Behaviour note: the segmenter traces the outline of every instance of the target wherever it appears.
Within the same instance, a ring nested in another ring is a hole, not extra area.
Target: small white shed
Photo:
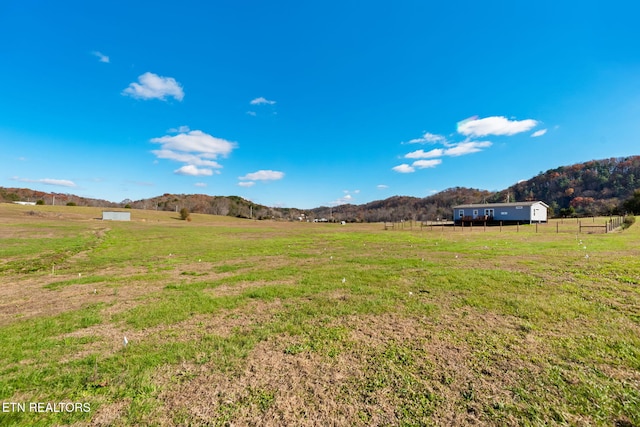
[[[130,221],[130,212],[120,211],[103,211],[102,214],[102,220],[124,221]]]

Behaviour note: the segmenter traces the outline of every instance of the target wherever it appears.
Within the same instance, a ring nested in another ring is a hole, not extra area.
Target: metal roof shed
[[[116,211],[103,211],[102,214],[102,220],[124,221],[130,221],[130,212]]]

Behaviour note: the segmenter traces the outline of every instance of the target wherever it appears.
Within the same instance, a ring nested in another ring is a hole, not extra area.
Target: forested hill
[[[457,187],[448,189],[428,197],[424,198],[405,196],[394,196],[383,200],[375,201],[361,205],[343,205],[332,207],[321,207],[310,210],[313,217],[320,218],[332,218],[337,221],[359,221],[370,222],[412,220],[434,220],[451,218],[452,212],[452,206],[465,203],[483,203],[495,194],[484,190]]]
[[[584,215],[613,214],[625,211],[623,204],[633,197],[635,190],[640,189],[640,155],[591,161],[552,169],[498,192],[458,187],[448,189],[428,197],[397,196],[360,205],[344,205],[306,210],[291,208],[275,208],[259,205],[237,196],[214,196],[199,194],[167,194],[137,201],[127,200],[117,203],[104,200],[84,198],[70,194],[50,193],[21,188],[0,188],[0,202],[23,201],[37,201],[44,204],[69,204],[91,206],[166,210],[171,211],[186,207],[190,212],[260,219],[275,219],[292,220],[322,218],[335,221],[362,221],[369,222],[386,221],[451,219],[453,205],[468,203],[485,203],[542,200],[552,208],[551,215]]]
[[[580,214],[588,215],[597,214],[610,214],[621,208],[622,204],[628,199],[632,197],[635,190],[640,188],[640,156],[596,160],[552,169],[540,174],[529,180],[520,182],[497,194],[495,198],[504,200],[508,194],[512,201],[541,200],[550,205],[555,213],[575,211]]]

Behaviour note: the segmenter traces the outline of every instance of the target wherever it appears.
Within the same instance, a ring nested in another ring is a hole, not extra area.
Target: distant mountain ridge
[[[238,196],[213,196],[201,194],[166,194],[136,201],[127,200],[117,203],[99,199],[85,198],[65,193],[50,193],[22,188],[0,188],[0,201],[34,201],[42,200],[44,204],[72,204],[110,208],[125,207],[171,211],[186,207],[190,212],[258,219],[304,220],[318,218],[339,221],[371,222],[409,220],[431,220],[451,218],[452,207],[458,204],[542,200],[551,207],[551,215],[606,215],[620,212],[625,201],[633,196],[635,190],[640,188],[640,155],[591,161],[547,170],[528,180],[519,182],[502,191],[494,192],[477,189],[460,187],[450,188],[428,197],[396,196],[359,205],[348,204],[330,207],[325,206],[309,209],[267,207],[250,201]]]

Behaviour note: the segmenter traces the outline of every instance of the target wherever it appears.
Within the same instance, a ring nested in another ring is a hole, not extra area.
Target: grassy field
[[[263,222],[192,214],[192,222],[180,221],[176,213],[132,210],[132,222],[102,222],[99,209],[79,207],[23,206],[0,204],[0,425],[93,425],[116,426],[143,425],[289,425],[402,426],[439,425],[513,425],[640,426],[640,225],[608,234],[577,234],[568,224],[535,226],[465,229],[444,227],[385,230],[382,224],[328,224]]]

